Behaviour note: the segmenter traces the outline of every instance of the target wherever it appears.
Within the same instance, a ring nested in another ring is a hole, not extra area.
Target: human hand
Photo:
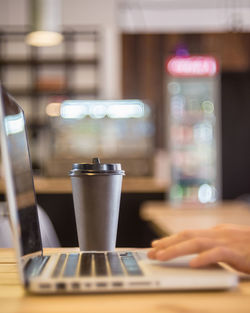
[[[181,256],[191,254],[199,254],[190,261],[190,266],[195,268],[205,266],[219,262],[225,262],[237,270],[243,272],[250,274],[250,226],[223,224],[209,229],[193,230],[186,230],[171,236],[160,239],[152,242],[152,249],[149,250],[148,254],[148,258],[164,261]]]

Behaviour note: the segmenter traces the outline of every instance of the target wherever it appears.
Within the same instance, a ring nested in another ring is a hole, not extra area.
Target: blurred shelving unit
[[[32,113],[33,108],[37,114],[37,109],[43,97],[48,97],[56,95],[66,97],[70,97],[74,96],[79,97],[98,97],[98,88],[99,52],[99,46],[100,36],[98,31],[89,29],[81,30],[66,30],[63,32],[64,40],[60,45],[52,47],[36,47],[28,46],[25,42],[26,30],[9,30],[5,29],[0,29],[0,79],[13,95],[18,98],[24,98],[23,105],[27,106],[27,113]],[[38,101],[36,105],[29,103],[32,99]]]
[[[100,110],[100,106],[94,101],[90,103],[91,109],[89,114],[80,118],[62,118],[60,113],[61,103],[65,100],[99,100],[104,97],[103,90],[105,83],[105,57],[106,53],[104,33],[102,29],[91,27],[75,27],[76,31],[72,29],[63,31],[64,40],[61,44],[53,47],[36,47],[28,46],[25,42],[25,37],[28,32],[27,29],[0,29],[0,79],[24,110],[27,121],[33,168],[37,174],[53,177],[67,176],[73,162],[88,162],[93,157],[98,155],[103,162],[115,162],[122,163],[127,175],[140,176],[151,176],[153,172],[153,145],[154,133],[153,114],[148,104],[144,104],[143,116],[139,118],[120,116],[116,118],[110,118],[107,113],[100,117],[90,113],[96,109]]]
[[[28,32],[28,27],[20,28],[7,26],[0,29],[0,80],[22,107],[25,112],[30,140],[31,152],[34,168],[39,168],[47,148],[43,143],[49,131],[50,125],[48,117],[46,113],[46,106],[52,102],[60,102],[66,99],[97,99],[100,95],[100,34],[99,30],[92,27],[77,27],[68,29],[63,31],[64,40],[60,45],[52,47],[34,47],[30,46],[25,43],[25,37]]]

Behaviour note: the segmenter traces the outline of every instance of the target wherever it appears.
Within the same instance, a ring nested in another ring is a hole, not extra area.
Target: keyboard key
[[[62,268],[64,264],[66,258],[66,254],[61,254],[56,265],[54,270],[52,274],[52,277],[55,278],[59,276],[62,270]]]
[[[36,274],[37,276],[41,275],[42,272],[45,267],[45,266],[47,263],[50,257],[51,256],[43,256],[42,259],[42,261],[38,269]]]
[[[68,256],[65,268],[63,275],[65,277],[74,277],[75,275],[78,262],[79,258],[79,254],[77,253],[75,254],[71,254]]]
[[[126,270],[128,275],[132,276],[142,276],[143,274],[143,273],[138,264],[136,260],[131,252],[127,252],[129,253],[120,253],[121,259]]]
[[[95,267],[96,276],[106,276],[107,274],[107,267],[106,263],[105,254],[103,253],[94,253]]]
[[[92,254],[90,253],[82,253],[80,263],[80,276],[91,276],[92,270]]]
[[[24,270],[27,277],[31,277],[38,276],[41,274],[45,266],[49,259],[49,256],[37,256],[37,257],[30,259],[25,266]]]
[[[114,276],[119,276],[124,275],[124,274],[121,263],[120,259],[117,253],[113,252],[109,252],[108,251],[107,256],[109,262],[111,273]]]

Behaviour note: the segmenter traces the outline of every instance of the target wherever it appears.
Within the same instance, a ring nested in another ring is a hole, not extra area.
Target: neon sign
[[[218,64],[215,58],[210,56],[175,56],[170,58],[169,58],[166,63],[166,69],[169,74],[176,77],[202,77],[213,76],[217,74],[218,72]]]

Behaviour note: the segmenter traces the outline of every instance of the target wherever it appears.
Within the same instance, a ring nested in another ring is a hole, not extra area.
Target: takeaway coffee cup
[[[76,222],[78,238],[80,250],[87,251],[111,251],[115,249],[120,202],[122,179],[125,173],[121,168],[121,164],[102,164],[98,158],[93,158],[92,163],[74,163],[70,172],[71,181]]]

